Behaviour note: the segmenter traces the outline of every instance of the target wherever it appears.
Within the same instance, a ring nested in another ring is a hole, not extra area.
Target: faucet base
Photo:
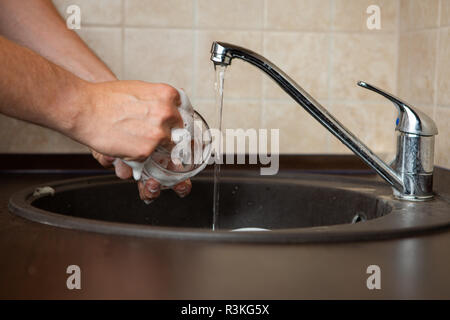
[[[403,188],[401,191],[393,188],[393,193],[395,198],[403,200],[416,201],[423,201],[432,200],[434,196],[432,191],[433,179],[433,172],[427,173],[405,173],[401,173],[401,177],[404,182]]]
[[[415,201],[420,202],[433,200],[434,198],[434,194],[425,196],[407,195],[399,193],[396,189],[393,188],[393,194],[396,199],[400,200],[411,201]]]

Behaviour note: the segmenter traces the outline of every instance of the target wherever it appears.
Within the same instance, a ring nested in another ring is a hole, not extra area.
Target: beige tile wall
[[[53,0],[63,16],[68,4],[79,4],[82,11],[82,28],[78,33],[121,79],[138,79],[148,81],[166,82],[186,90],[197,109],[213,124],[215,115],[214,96],[214,72],[208,55],[212,40],[226,41],[247,47],[266,56],[284,70],[375,151],[386,157],[392,156],[394,149],[394,132],[395,110],[389,102],[356,86],[357,80],[364,80],[396,94],[434,116],[440,129],[437,145],[436,158],[439,165],[450,167],[448,141],[449,131],[450,89],[449,33],[450,17],[449,0],[228,0]],[[281,153],[350,153],[347,149],[259,71],[240,61],[235,61],[226,74],[225,89],[224,128],[279,128]],[[1,130],[10,132],[9,138],[0,141],[0,152],[76,152],[87,149],[44,129],[0,117]],[[368,30],[366,8],[373,3],[381,7],[381,30]],[[13,128],[21,134],[12,133]]]
[[[425,1],[413,0],[400,0],[400,29],[398,53],[399,57],[398,78],[398,95],[407,101],[423,110],[433,117],[437,124],[439,132],[436,138],[435,164],[450,168],[450,46],[450,25],[449,21],[450,5],[450,0],[429,0]]]

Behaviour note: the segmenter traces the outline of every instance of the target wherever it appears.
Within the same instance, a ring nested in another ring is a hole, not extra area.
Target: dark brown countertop
[[[76,298],[199,299],[314,299],[321,298],[344,299],[450,299],[450,229],[413,237],[371,242],[308,244],[289,245],[239,244],[214,242],[163,240],[92,233],[58,228],[32,222],[11,214],[6,207],[11,194],[28,186],[75,176],[58,174],[29,174],[9,173],[0,175],[0,298]],[[66,267],[74,264],[81,267],[82,290],[68,290],[66,286]],[[374,264],[381,267],[381,290],[367,290],[367,267]],[[447,177],[437,172],[435,185],[439,188],[450,188]]]

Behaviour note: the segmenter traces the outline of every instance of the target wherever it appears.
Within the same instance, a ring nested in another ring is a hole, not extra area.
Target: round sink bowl
[[[450,225],[450,205],[448,199],[438,196],[431,202],[410,202],[395,200],[389,187],[382,182],[367,179],[327,175],[317,175],[297,173],[285,178],[268,178],[229,174],[221,179],[219,229],[212,232],[212,219],[213,185],[211,176],[194,177],[192,193],[182,200],[170,190],[162,191],[160,198],[148,205],[139,199],[136,182],[119,180],[113,176],[105,176],[66,180],[28,188],[11,196],[9,207],[13,213],[36,222],[62,227],[102,233],[162,238],[221,241],[254,242],[321,242],[371,240],[400,236],[443,228]],[[229,232],[241,228],[257,228],[271,230],[262,232],[255,231]]]

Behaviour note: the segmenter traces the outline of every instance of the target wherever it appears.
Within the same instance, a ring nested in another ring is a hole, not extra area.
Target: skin
[[[172,86],[134,81],[118,81],[113,73],[87,46],[76,33],[68,29],[51,2],[47,0],[1,0],[0,5],[0,95],[0,112],[6,115],[47,127],[62,133],[91,148],[93,156],[105,167],[111,167],[116,157],[128,160],[143,161],[150,155],[158,144],[167,144],[170,140],[170,128],[183,126],[177,107],[180,103],[178,92]],[[145,184],[138,182],[139,194],[143,200],[153,200],[159,196],[161,187],[157,180],[149,179]],[[115,167],[116,175],[123,180],[132,177],[132,169],[119,160]],[[191,191],[191,183],[188,179],[172,188],[182,198]]]

